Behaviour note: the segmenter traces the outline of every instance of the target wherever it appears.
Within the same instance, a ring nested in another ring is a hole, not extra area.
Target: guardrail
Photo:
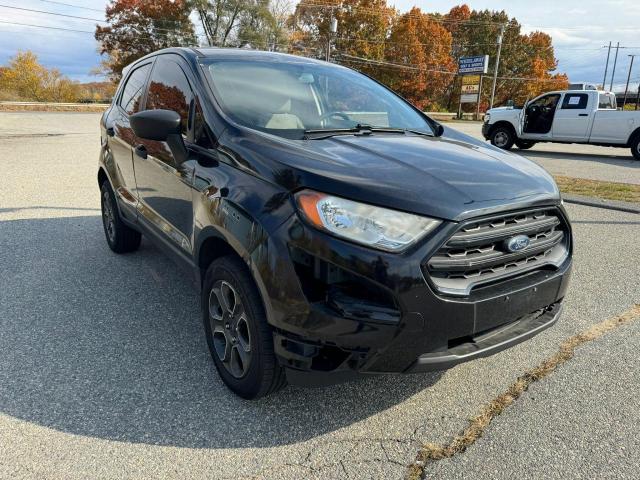
[[[87,112],[100,112],[108,108],[109,104],[95,103],[69,103],[47,102],[23,102],[5,101],[0,103],[0,111],[12,111],[16,112],[25,111],[38,111]]]

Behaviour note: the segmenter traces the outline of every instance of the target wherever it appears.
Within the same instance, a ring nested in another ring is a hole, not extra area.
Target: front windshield
[[[255,129],[290,138],[302,138],[307,130],[345,129],[355,127],[359,124],[373,127],[406,129],[432,133],[429,125],[423,117],[390,91],[363,75],[343,67],[310,63],[252,60],[214,60],[206,66],[214,88],[216,98],[227,115],[239,124]]]

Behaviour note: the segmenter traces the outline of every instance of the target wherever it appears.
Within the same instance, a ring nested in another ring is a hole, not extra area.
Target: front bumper
[[[490,124],[485,122],[485,123],[482,124],[482,128],[481,130],[483,137],[487,140],[489,140],[489,134],[491,125]]]
[[[452,232],[445,227],[423,245],[402,254],[386,254],[346,242],[309,228],[293,216],[254,253],[253,263],[262,276],[261,287],[269,321],[274,328],[274,348],[279,361],[286,369],[289,383],[308,386],[329,384],[351,379],[360,374],[409,373],[446,369],[463,362],[493,354],[526,340],[554,324],[559,316],[571,273],[571,256],[557,269],[535,271],[479,289],[466,297],[452,297],[436,293],[425,279],[421,265]],[[368,296],[371,308],[363,300],[336,302],[332,288],[323,290],[322,282],[305,277],[305,272],[346,272],[374,293]],[[300,252],[315,265],[300,267]],[[393,300],[380,307],[377,300],[386,296]]]

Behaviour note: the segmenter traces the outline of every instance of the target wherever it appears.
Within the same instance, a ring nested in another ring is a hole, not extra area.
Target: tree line
[[[279,51],[323,59],[329,54],[333,61],[361,71],[386,84],[420,108],[428,110],[453,110],[457,108],[461,82],[456,70],[459,57],[489,54],[489,74],[494,69],[499,31],[504,31],[495,103],[499,105],[509,100],[519,103],[544,91],[567,88],[567,75],[556,72],[557,64],[551,37],[543,32],[524,33],[519,22],[504,11],[472,10],[466,5],[455,6],[446,14],[429,13],[415,7],[403,14],[384,0],[301,0],[297,3],[287,0],[112,0],[106,7],[106,26],[96,26],[95,36],[104,59],[100,71],[116,84],[126,65],[151,52],[165,47],[206,45]],[[31,65],[45,87],[34,88],[38,97],[70,98],[79,96],[74,84],[55,71],[44,72]],[[491,78],[483,82],[481,109],[486,109],[490,94]],[[0,72],[0,87],[14,81]],[[330,31],[333,19],[337,22],[337,32]]]

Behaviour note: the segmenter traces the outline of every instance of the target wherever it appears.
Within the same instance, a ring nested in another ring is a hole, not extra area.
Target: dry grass
[[[574,194],[610,200],[616,200],[640,203],[640,185],[632,184],[608,182],[575,178],[562,176],[555,176],[555,179],[562,193]]]
[[[482,408],[480,414],[470,420],[466,429],[458,435],[447,445],[439,445],[431,443],[425,444],[419,452],[414,463],[409,466],[406,479],[415,480],[422,478],[425,465],[463,452],[480,438],[493,419],[500,414],[513,403],[534,383],[549,375],[575,355],[576,348],[585,343],[590,342],[599,338],[608,332],[633,320],[640,318],[640,304],[636,304],[634,307],[621,314],[594,325],[585,331],[567,339],[561,344],[557,353],[520,377],[503,393]]]

